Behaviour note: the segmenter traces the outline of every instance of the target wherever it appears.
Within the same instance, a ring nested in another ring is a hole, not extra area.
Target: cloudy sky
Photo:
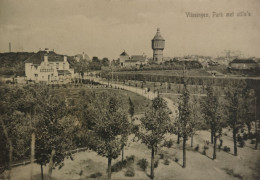
[[[260,0],[97,0],[0,0],[0,52],[8,52],[8,43],[11,42],[13,51],[32,51],[36,52],[41,48],[47,47],[53,49],[57,52],[69,55],[73,55],[84,52],[91,56],[117,58],[124,49],[131,55],[144,53],[152,57],[151,40],[156,32],[157,27],[159,27],[162,35],[166,40],[164,54],[166,56],[180,56],[192,54],[209,55],[215,56],[220,55],[225,50],[240,50],[244,55],[260,57]],[[211,16],[208,18],[188,18],[185,12],[200,13],[207,13]],[[225,14],[235,12],[234,17],[224,17],[212,18],[212,12],[216,12]],[[249,16],[237,17],[236,13],[244,11]]]

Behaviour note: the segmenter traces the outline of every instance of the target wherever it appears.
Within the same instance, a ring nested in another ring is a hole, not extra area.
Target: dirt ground
[[[159,164],[155,171],[155,179],[158,180],[185,179],[252,179],[260,179],[260,150],[254,150],[254,145],[250,144],[250,140],[246,140],[246,146],[242,148],[238,148],[238,156],[233,156],[233,146],[232,135],[230,131],[226,130],[228,136],[223,136],[223,146],[227,146],[232,149],[229,153],[222,151],[224,150],[217,151],[217,159],[212,161],[212,147],[211,143],[206,155],[202,154],[203,147],[206,140],[210,141],[210,133],[206,131],[198,131],[194,138],[194,147],[190,148],[190,139],[187,143],[187,167],[182,169],[182,142],[179,144],[175,143],[177,139],[175,135],[168,135],[166,139],[171,139],[174,141],[174,145],[170,148],[163,147],[158,150],[156,159],[159,159]],[[66,159],[62,168],[53,170],[52,179],[55,180],[93,179],[88,177],[94,173],[100,172],[103,176],[95,179],[106,179],[107,159],[96,154],[95,152],[89,150],[87,151],[74,154],[74,160]],[[125,156],[135,155],[135,159],[134,164],[135,176],[131,178],[124,176],[126,169],[121,170],[120,172],[112,173],[112,179],[134,179],[136,180],[149,179],[150,169],[150,160],[151,152],[145,145],[138,142],[133,142],[133,136],[129,137],[129,142],[125,150]],[[17,180],[25,180],[30,179],[30,165],[26,165],[13,168],[12,171],[12,179]],[[146,158],[149,163],[148,167],[144,173],[137,164],[138,159]],[[36,164],[34,166],[34,179],[41,179],[40,172],[40,166]],[[198,143],[200,147],[199,151],[194,151],[194,148]],[[112,161],[112,165],[121,159],[120,155],[117,159]],[[44,175],[46,178],[47,171],[47,167],[44,167]],[[160,159],[159,156],[160,153],[164,154],[164,159]],[[164,164],[165,159],[169,160],[169,165]],[[176,162],[176,157],[180,161]],[[82,170],[82,176],[79,175]]]

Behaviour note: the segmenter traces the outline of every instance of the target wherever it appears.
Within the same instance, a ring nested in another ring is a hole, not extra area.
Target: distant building
[[[153,61],[159,64],[163,62],[163,52],[165,45],[165,41],[163,37],[162,37],[160,33],[160,29],[158,28],[157,27],[157,32],[152,40],[153,57]]]
[[[90,62],[91,61],[88,55],[83,52],[82,54],[78,54],[74,56],[74,59],[78,62],[81,60],[85,60]]]
[[[125,51],[121,53],[119,58],[119,62],[121,67],[138,67],[142,64],[147,64],[147,62],[148,60],[146,55],[145,54],[141,55],[133,55],[130,57]]]
[[[37,82],[45,82],[49,83],[54,82],[67,82],[74,78],[74,69],[70,68],[70,65],[67,60],[67,56],[65,55],[61,55],[57,54],[53,51],[49,51],[47,48],[43,51],[41,51],[41,50],[32,56],[28,58],[25,62],[25,73],[27,80],[31,80]]]
[[[260,59],[251,58],[249,59],[235,59],[229,63],[229,68],[232,70],[253,70],[259,68],[260,68]]]

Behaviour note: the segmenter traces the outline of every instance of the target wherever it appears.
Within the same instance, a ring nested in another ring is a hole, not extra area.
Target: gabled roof
[[[257,63],[255,60],[251,59],[234,59],[234,60],[230,62],[232,63]]]
[[[163,40],[164,42],[164,38],[161,36],[160,32],[160,29],[158,28],[157,27],[157,32],[154,37],[153,40]]]
[[[120,56],[129,56],[125,51],[121,53]]]
[[[146,60],[146,56],[140,55],[132,55],[131,57],[131,61],[145,61]]]
[[[60,62],[64,61],[64,56],[62,55],[57,54],[53,51],[50,51],[48,52],[44,50],[45,51],[39,51],[35,54],[30,57],[26,60],[25,59],[25,63],[32,63],[34,65],[40,65],[43,60],[44,62],[44,55],[47,54],[48,56],[48,61],[51,62]]]

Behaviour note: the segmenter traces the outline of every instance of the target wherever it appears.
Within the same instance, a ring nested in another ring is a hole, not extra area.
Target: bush
[[[143,171],[145,171],[148,165],[148,161],[146,159],[142,159],[140,160],[139,160],[137,164],[138,164]]]
[[[163,145],[164,147],[171,148],[173,144],[173,140],[171,138],[169,141],[165,141]]]
[[[257,142],[253,139],[251,139],[251,144],[255,144]]]
[[[246,140],[248,139],[248,135],[245,133],[243,133],[243,139]]]
[[[154,168],[157,168],[159,164],[159,160],[156,160],[154,163]]]
[[[197,144],[197,145],[194,149],[195,151],[199,151],[199,144]]]
[[[223,150],[226,152],[230,152],[230,147],[226,146],[224,146]]]
[[[164,158],[164,154],[160,153],[162,154],[159,154],[161,160],[162,159]]]
[[[255,134],[254,134],[250,132],[248,135],[248,139],[252,139],[255,138]]]
[[[102,175],[102,173],[98,172],[93,174],[92,175],[91,173],[90,178],[95,178],[103,176]]]
[[[125,160],[121,161],[119,161],[113,165],[112,164],[111,171],[114,172],[118,172],[122,170],[122,169],[126,167],[127,163],[127,161]]]
[[[179,160],[179,159],[175,157],[175,162],[178,162]]]
[[[125,176],[130,177],[134,177],[135,176],[135,172],[133,167],[130,168],[129,167],[125,173]]]
[[[170,163],[171,162],[167,159],[164,160],[164,165],[169,165]]]
[[[240,141],[239,142],[239,147],[241,147],[241,148],[245,146],[245,143],[243,139]]]

